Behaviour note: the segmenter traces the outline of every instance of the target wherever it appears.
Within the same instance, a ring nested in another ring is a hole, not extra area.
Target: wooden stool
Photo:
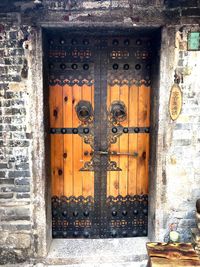
[[[200,267],[200,260],[197,255],[194,249],[193,248],[191,243],[157,243],[155,242],[153,243],[150,242],[146,244],[149,258],[148,265],[150,267],[162,267],[160,266],[169,267],[173,267],[198,266]]]

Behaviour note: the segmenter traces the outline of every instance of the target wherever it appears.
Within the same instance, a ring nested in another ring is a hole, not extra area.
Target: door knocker
[[[111,121],[117,124],[118,123],[125,121],[127,117],[127,110],[125,105],[124,102],[120,101],[113,101],[110,107],[110,113]]]
[[[77,105],[75,107],[76,112],[78,117],[81,122],[85,123],[93,120],[93,111],[92,104],[88,101],[83,100],[79,101]]]

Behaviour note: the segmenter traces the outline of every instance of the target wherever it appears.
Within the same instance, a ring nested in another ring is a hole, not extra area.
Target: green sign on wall
[[[188,33],[188,50],[191,51],[200,51],[200,32],[192,32]]]

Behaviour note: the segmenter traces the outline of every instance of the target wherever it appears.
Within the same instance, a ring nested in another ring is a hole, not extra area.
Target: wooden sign
[[[178,84],[174,84],[171,89],[170,97],[169,102],[169,112],[172,120],[176,120],[179,116],[181,112],[182,106],[182,93],[180,88]]]

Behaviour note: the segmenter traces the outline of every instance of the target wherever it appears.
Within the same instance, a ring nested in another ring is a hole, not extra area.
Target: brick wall
[[[41,192],[44,188],[35,189],[40,180],[45,176],[43,168],[40,175],[36,175],[40,165],[35,164],[33,151],[41,148],[43,135],[36,130],[43,124],[42,119],[38,119],[40,123],[34,124],[33,119],[36,115],[34,107],[43,108],[42,103],[35,103],[39,100],[34,96],[38,77],[34,76],[33,66],[39,64],[34,56],[39,52],[32,44],[31,35],[32,28],[40,29],[42,25],[50,26],[85,25],[121,27],[142,26],[146,25],[159,27],[174,28],[176,35],[171,35],[171,30],[167,36],[165,52],[168,50],[168,40],[171,45],[172,57],[165,57],[165,63],[170,74],[165,73],[165,79],[160,81],[162,91],[156,100],[160,102],[159,121],[162,131],[158,133],[162,141],[162,153],[159,153],[161,178],[161,199],[159,204],[160,210],[155,211],[155,222],[157,230],[156,238],[161,241],[168,238],[169,229],[172,224],[176,225],[176,229],[181,233],[181,240],[190,240],[190,227],[194,225],[195,200],[200,197],[200,171],[199,167],[200,157],[200,137],[199,133],[200,127],[199,111],[200,87],[200,68],[198,63],[200,59],[200,52],[187,52],[184,44],[188,30],[199,29],[191,25],[199,20],[199,1],[166,1],[165,6],[161,6],[163,1],[142,1],[144,6],[138,1],[71,1],[69,6],[69,1],[43,1],[43,6],[37,6],[31,1],[10,1],[0,1],[0,155],[0,257],[1,263],[12,263],[21,262],[31,258],[38,257],[38,243],[42,244],[46,242],[39,230],[39,223],[43,223],[45,228],[47,224],[39,212],[45,210],[45,200]],[[168,110],[168,103],[170,87],[173,83],[175,70],[181,77],[181,86],[183,93],[183,107],[181,115],[175,123],[170,120]],[[38,152],[38,162],[42,161],[42,153]],[[41,196],[35,199],[35,191]],[[192,24],[184,28],[184,23]],[[47,228],[47,235],[51,232]],[[33,216],[37,217],[37,223]],[[166,80],[168,85],[163,84]],[[180,37],[182,28],[182,37]]]
[[[26,67],[27,63],[23,46],[23,42],[27,39],[28,33],[26,27],[15,26],[15,15],[9,24],[7,20],[0,24],[0,111],[1,115],[0,120],[0,208],[0,252],[1,264],[8,260],[14,262],[23,261],[27,256],[31,241],[30,234],[31,229],[30,192],[30,150],[31,134],[27,130],[27,122],[28,93],[26,88],[28,79]]]
[[[168,235],[171,228],[180,232],[181,241],[188,241],[191,237],[191,233],[190,229],[195,226],[195,203],[200,195],[200,137],[199,133],[200,125],[200,107],[199,103],[200,95],[200,78],[199,73],[200,51],[187,51],[187,36],[189,31],[199,31],[199,26],[186,27],[176,27],[174,39],[174,59],[173,64],[169,62],[174,74],[178,75],[180,81],[179,85],[182,91],[183,99],[183,104],[181,113],[178,119],[174,122],[169,119],[169,114],[166,112],[167,120],[164,124],[163,149],[164,147],[163,180],[164,178],[163,195],[164,200],[163,209],[163,230],[161,235],[164,236],[165,241],[170,240]],[[167,95],[167,100],[169,97],[169,89]]]

